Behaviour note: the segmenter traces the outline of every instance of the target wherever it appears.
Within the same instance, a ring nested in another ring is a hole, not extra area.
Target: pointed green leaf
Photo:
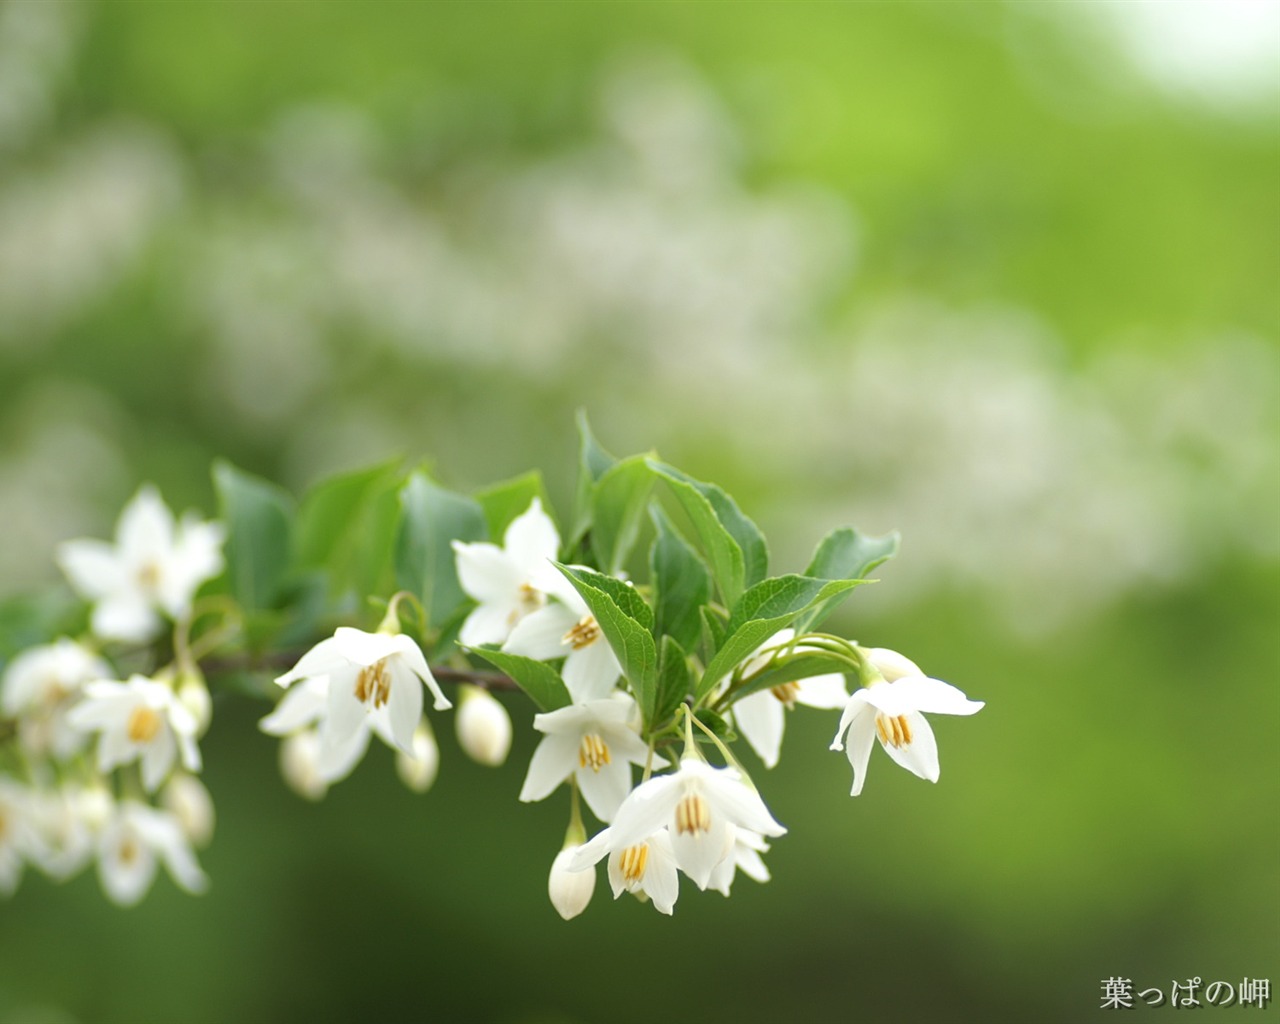
[[[423,605],[429,626],[440,627],[466,598],[458,580],[452,541],[475,542],[487,537],[485,518],[481,506],[474,500],[439,487],[422,472],[414,472],[399,493],[401,520],[395,540],[395,562],[397,585],[419,598]]]
[[[602,572],[612,575],[621,572],[637,538],[648,498],[654,479],[646,457],[640,454],[618,462],[605,471],[593,486],[590,501],[591,516],[590,537],[597,564]]]
[[[494,485],[476,493],[475,497],[483,509],[488,528],[489,536],[499,544],[508,525],[527,510],[535,498],[540,499],[544,511],[554,519],[554,514],[540,473],[536,470]]]
[[[897,554],[900,536],[895,532],[879,537],[865,536],[849,526],[831,531],[819,544],[804,575],[827,579],[852,579],[863,578],[876,567]],[[848,595],[847,591],[816,606],[797,619],[796,626],[798,631],[810,630],[830,615]]]
[[[700,557],[675,529],[665,511],[655,502],[650,505],[650,514],[655,526],[656,534],[650,553],[651,579],[655,588],[655,635],[670,635],[684,650],[690,650],[698,643],[702,628],[700,610],[711,598],[711,576]]]
[[[579,450],[579,465],[574,504],[573,529],[567,548],[574,549],[592,528],[592,499],[595,483],[619,460],[600,445],[591,430],[585,410],[579,409],[576,418],[580,441]]]
[[[220,459],[213,466],[213,480],[219,501],[220,517],[227,527],[228,536],[224,551],[227,564],[226,574],[231,595],[246,611],[273,608],[280,594],[290,560],[292,527],[295,505],[292,496],[274,484],[244,472]]]
[[[689,519],[710,564],[715,582],[727,606],[732,606],[744,590],[746,573],[743,549],[720,520],[711,501],[696,483],[677,471],[658,462],[651,460],[651,466],[656,473],[664,478]]]
[[[762,581],[745,593],[731,617],[727,629],[728,637],[712,659],[699,683],[698,698],[703,696],[774,633],[792,624],[800,614],[817,604],[858,585],[862,580],[827,580],[795,575],[788,575]]]
[[[642,708],[644,720],[649,727],[659,726],[669,719],[681,702],[692,693],[693,686],[686,653],[680,644],[670,636],[662,636],[659,654],[659,666],[651,706]]]
[[[400,482],[399,459],[373,467],[336,476],[318,483],[309,490],[300,504],[295,529],[295,562],[298,569],[324,569],[328,575],[332,591],[336,593],[352,590],[363,597],[379,590],[390,562],[398,505],[396,495]]]
[[[652,706],[657,666],[657,648],[652,635],[653,613],[634,588],[624,582],[587,570],[555,564],[576,589],[592,613],[618,659],[640,707]]]
[[[703,644],[703,654],[704,660],[710,660],[723,644],[727,636],[727,620],[720,614],[709,606],[704,606],[700,608],[701,631],[701,637]]]
[[[494,646],[467,648],[472,653],[486,660],[510,677],[533,701],[543,713],[570,705],[571,698],[558,672],[548,664],[519,655],[503,652]]]

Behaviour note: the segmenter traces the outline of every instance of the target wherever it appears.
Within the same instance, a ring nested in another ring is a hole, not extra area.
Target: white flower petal
[[[594,815],[600,820],[607,823],[613,820],[621,804],[631,790],[631,771],[630,762],[616,758],[610,764],[602,765],[597,772],[588,767],[579,767],[576,772],[579,788],[584,799]]]
[[[560,540],[555,524],[543,510],[539,499],[535,497],[527,510],[511,522],[504,533],[504,550],[513,562],[523,569],[526,577],[545,566],[548,560],[557,558]]]
[[[433,675],[421,649],[411,638],[403,634],[392,636],[392,645],[402,663],[432,691],[434,709],[440,711],[450,709],[453,705],[443,692],[439,684]]]
[[[288,690],[272,712],[259,721],[259,727],[263,732],[277,736],[284,736],[322,719],[326,712],[328,696],[328,676],[322,675],[306,679]]]
[[[911,742],[900,746],[885,743],[881,740],[881,745],[893,760],[919,777],[935,783],[938,779],[940,771],[935,736],[925,717],[915,711],[904,716],[911,735]]]
[[[55,560],[77,592],[91,601],[122,589],[125,583],[126,574],[114,545],[100,540],[83,539],[67,541],[59,545],[56,551]]]
[[[91,616],[91,629],[99,637],[128,643],[145,643],[156,637],[162,629],[162,621],[156,611],[135,591],[125,591],[102,598],[94,607]]]
[[[803,679],[798,682],[799,688],[796,698],[797,703],[808,707],[831,710],[845,707],[849,697],[844,676],[840,674],[827,674]]]
[[[773,768],[778,763],[785,722],[785,710],[782,703],[767,689],[738,700],[733,706],[732,713],[735,726],[768,768]]]
[[[342,653],[335,636],[319,642],[303,655],[294,668],[274,680],[278,685],[287,686],[297,680],[311,677],[328,675],[334,671],[350,668],[350,662]]]
[[[562,674],[566,687],[576,702],[601,700],[608,696],[621,674],[621,666],[606,639],[602,635],[584,647],[569,652]]]
[[[124,561],[130,566],[139,567],[152,560],[161,562],[167,559],[173,542],[174,522],[173,515],[153,485],[148,484],[142,486],[122,512],[118,523],[116,540]]]
[[[684,781],[675,774],[651,777],[631,792],[618,811],[613,822],[611,840],[612,848],[619,849],[635,844],[653,834],[673,819],[676,805],[684,794]]]
[[[532,802],[542,800],[552,793],[577,768],[578,739],[576,735],[562,734],[549,734],[542,739],[534,752],[519,798],[523,802]]]
[[[527,582],[527,574],[502,549],[491,543],[484,542],[468,543],[453,541],[452,545],[455,555],[456,569],[460,586],[466,594],[482,604],[499,604],[512,600],[522,584]]]
[[[342,626],[336,629],[333,639],[338,650],[351,664],[363,667],[371,666],[397,652],[401,649],[395,642],[396,637],[382,633],[372,633],[351,627]]]
[[[390,692],[385,708],[391,732],[396,746],[407,754],[413,755],[413,734],[422,715],[424,701],[422,683],[417,674],[399,659],[393,658],[387,662],[387,670],[391,677]]]
[[[326,745],[321,739],[315,765],[315,769],[318,779],[325,787],[348,776],[367,751],[372,730],[367,725],[357,727],[356,731],[340,744]],[[317,799],[324,794],[322,787],[311,799]],[[290,738],[295,740],[308,734],[304,733]],[[308,787],[311,793],[316,793],[316,787]]]
[[[984,702],[971,700],[958,688],[940,680],[922,676],[903,677],[893,685],[904,702],[910,705],[913,710],[930,713],[957,715],[971,715],[984,708]]]
[[[846,749],[848,758],[853,771],[852,796],[861,794],[871,753],[876,739],[875,718],[875,710],[863,702],[859,706],[849,726]]]
[[[512,623],[520,619],[521,607],[514,598],[504,603],[492,603],[479,605],[468,615],[459,632],[459,642],[466,647],[474,647],[485,644],[501,644],[508,639],[512,629]]]
[[[538,660],[547,660],[564,657],[571,652],[571,647],[563,641],[564,635],[577,624],[578,618],[572,610],[561,604],[553,603],[532,612],[517,622],[503,646],[503,651]]]
[[[672,849],[679,868],[702,889],[706,889],[714,869],[730,855],[734,840],[734,826],[722,817],[713,815],[709,830],[671,834]]]

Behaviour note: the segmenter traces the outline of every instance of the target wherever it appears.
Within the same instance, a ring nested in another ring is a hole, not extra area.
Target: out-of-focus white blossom
[[[486,690],[471,686],[463,686],[460,691],[460,705],[455,718],[455,727],[460,746],[470,758],[480,764],[496,767],[504,763],[509,752],[512,740],[512,727],[510,717],[504,706]]]

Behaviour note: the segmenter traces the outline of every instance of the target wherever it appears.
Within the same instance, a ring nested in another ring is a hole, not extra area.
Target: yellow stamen
[[[583,618],[563,636],[562,643],[568,644],[575,650],[579,650],[596,641],[601,635],[601,631],[595,617],[588,615]]]
[[[153,709],[144,705],[140,705],[134,708],[130,715],[126,724],[126,732],[130,741],[137,744],[147,743],[154,739],[160,730],[163,720],[160,714]]]
[[[120,845],[118,853],[120,862],[126,866],[131,864],[138,858],[140,851],[136,842],[130,837],[126,837]]]
[[[771,688],[771,692],[775,698],[781,702],[790,710],[794,707],[800,688],[799,683],[795,681],[791,681]]]
[[[692,833],[711,830],[711,815],[709,805],[700,793],[690,793],[683,797],[677,805],[675,812],[677,834]]]
[[[909,745],[912,741],[912,734],[906,715],[890,717],[878,712],[876,719],[876,729],[882,743],[888,746],[899,748]]]
[[[389,698],[391,686],[391,677],[386,665],[386,659],[381,659],[372,665],[362,668],[357,676],[354,693],[357,699],[363,703],[373,702],[374,707],[380,707],[386,704]]]
[[[619,870],[628,885],[634,885],[642,880],[646,868],[649,850],[647,842],[626,848],[619,856],[618,865]]]
[[[144,589],[155,590],[161,582],[161,570],[156,562],[147,562],[140,567],[137,573],[137,581]]]
[[[579,753],[579,761],[580,767],[590,767],[594,772],[598,773],[602,765],[607,765],[611,763],[611,754],[607,745],[598,734],[585,734],[582,738]]]
[[[508,615],[507,624],[512,627],[525,616],[546,604],[546,595],[542,592],[527,582],[520,584],[519,591],[519,603]]]

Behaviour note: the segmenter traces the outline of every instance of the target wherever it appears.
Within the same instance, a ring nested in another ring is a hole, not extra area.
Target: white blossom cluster
[[[198,777],[202,764],[198,741],[210,722],[211,698],[194,660],[182,658],[149,674],[120,672],[112,662],[125,663],[138,646],[155,640],[169,622],[181,633],[189,627],[196,589],[222,571],[223,526],[187,515],[177,522],[154,488],[143,487],[122,513],[114,543],[92,540],[68,541],[57,556],[73,587],[92,603],[89,635],[79,640],[64,637],[24,650],[12,659],[0,680],[0,712],[13,742],[0,744],[4,771],[0,776],[0,892],[11,893],[18,885],[24,865],[31,864],[58,881],[70,877],[95,860],[103,889],[116,904],[133,905],[148,891],[161,862],[179,886],[191,892],[203,891],[208,882],[191,849],[210,840],[214,821],[213,801]]]

